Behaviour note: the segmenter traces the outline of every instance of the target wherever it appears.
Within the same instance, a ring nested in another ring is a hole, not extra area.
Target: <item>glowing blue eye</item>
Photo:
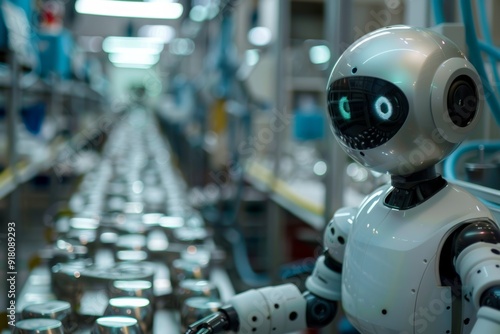
[[[351,117],[351,113],[348,98],[345,96],[343,96],[339,101],[339,111],[341,115],[345,120],[349,120]]]
[[[379,96],[375,102],[375,111],[377,116],[381,119],[385,121],[385,120],[389,120],[393,113],[393,107],[391,102],[386,97],[382,96]]]

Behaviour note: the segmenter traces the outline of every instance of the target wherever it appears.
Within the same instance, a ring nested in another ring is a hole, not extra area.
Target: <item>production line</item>
[[[179,172],[174,166],[168,144],[164,142],[155,125],[145,111],[139,108],[132,111],[116,125],[105,145],[100,163],[89,173],[85,175],[78,189],[71,197],[69,205],[73,214],[60,216],[53,222],[52,243],[47,247],[38,251],[41,262],[31,273],[17,301],[17,311],[22,313],[22,319],[16,323],[17,333],[36,333],[48,333],[119,333],[117,326],[125,333],[180,333],[179,324],[184,327],[216,308],[226,298],[233,294],[231,283],[221,266],[225,256],[213,242],[210,232],[200,216],[187,202],[185,185]],[[136,321],[122,316],[135,315]]]
[[[440,296],[439,307],[446,312],[438,321],[426,325],[432,332],[459,333],[497,333],[500,329],[500,247],[500,229],[493,214],[481,199],[450,183],[437,172],[437,164],[453,152],[477,124],[482,111],[481,80],[476,70],[459,49],[444,36],[430,29],[396,26],[379,29],[362,38],[345,51],[333,69],[328,84],[328,113],[335,138],[351,158],[366,167],[391,176],[391,181],[369,193],[359,206],[339,208],[325,228],[321,255],[316,260],[303,289],[292,283],[265,286],[222,297],[220,290],[229,288],[230,280],[213,279],[208,266],[223,261],[200,214],[189,205],[182,177],[173,166],[173,156],[145,108],[133,104],[128,114],[110,135],[102,154],[103,158],[93,173],[87,174],[69,203],[72,216],[56,218],[54,225],[55,242],[43,258],[47,261],[45,280],[37,276],[20,297],[23,320],[17,322],[14,332],[21,333],[36,326],[48,333],[52,330],[100,333],[155,333],[166,328],[191,334],[213,334],[225,332],[285,333],[327,326],[336,317],[340,305],[356,329],[369,333],[411,331],[420,326],[420,310]],[[28,303],[40,296],[30,290],[40,280],[45,282],[46,305]],[[389,77],[402,71],[416,79],[424,73],[437,72],[415,81],[389,82]],[[403,61],[394,66],[394,61],[415,51],[426,51],[418,58],[412,58],[413,68]],[[51,308],[50,316],[63,320],[40,319],[44,308]],[[380,52],[380,46],[393,45],[393,53]],[[433,91],[422,93],[419,87],[433,87]],[[158,313],[155,309],[170,309],[170,314]],[[446,98],[445,108],[434,101]],[[442,208],[459,204],[452,212]],[[401,42],[411,46],[399,49]],[[68,302],[64,311],[60,301]],[[164,324],[171,317],[173,324]]]
[[[4,0],[0,7],[0,129],[0,154],[0,198],[0,255],[0,307],[0,334],[219,334],[500,334],[500,118],[499,29],[500,1],[440,0],[170,0],[166,1],[118,0]]]

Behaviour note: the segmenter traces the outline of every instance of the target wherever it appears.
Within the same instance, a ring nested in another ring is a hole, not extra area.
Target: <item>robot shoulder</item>
[[[467,247],[482,242],[494,244],[500,243],[500,230],[495,222],[486,217],[484,218],[475,218],[464,222],[458,226],[446,239],[441,250],[439,265],[439,269],[441,281],[444,285],[457,287],[461,284],[454,266],[455,260]],[[454,291],[458,293],[459,291]]]
[[[370,207],[372,206],[374,202],[378,202],[382,199],[386,197],[387,195],[393,188],[390,184],[386,184],[377,188],[371,193],[365,197],[359,206],[359,211],[361,212],[365,208]]]
[[[455,235],[454,240],[454,251],[456,257],[464,250],[468,247],[479,242],[484,242],[494,244],[500,243],[500,230],[494,222],[486,218],[481,219],[477,219],[463,226],[459,229]]]

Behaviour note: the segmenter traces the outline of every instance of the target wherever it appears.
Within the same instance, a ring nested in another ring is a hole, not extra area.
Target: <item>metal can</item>
[[[35,318],[33,319],[28,319],[22,320],[17,322],[15,327],[13,331],[14,334],[64,334],[62,325],[61,321],[54,319]]]

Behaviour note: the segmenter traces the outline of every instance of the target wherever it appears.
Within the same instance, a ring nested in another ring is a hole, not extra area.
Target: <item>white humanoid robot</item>
[[[478,122],[483,102],[480,78],[471,64],[452,42],[431,30],[402,26],[394,26],[377,30],[361,38],[346,50],[335,65],[328,82],[328,109],[332,130],[340,144],[351,157],[368,168],[391,175],[391,184],[381,187],[365,198],[359,207],[339,209],[326,228],[324,235],[325,252],[318,259],[313,273],[306,281],[307,292],[302,293],[292,284],[246,291],[235,296],[218,312],[190,326],[188,333],[214,333],[226,330],[242,333],[282,333],[326,325],[333,319],[339,301],[351,323],[362,333],[433,333],[462,333],[487,334],[500,333],[500,231],[488,209],[478,200],[462,189],[452,185],[436,173],[435,165],[453,151]]]

